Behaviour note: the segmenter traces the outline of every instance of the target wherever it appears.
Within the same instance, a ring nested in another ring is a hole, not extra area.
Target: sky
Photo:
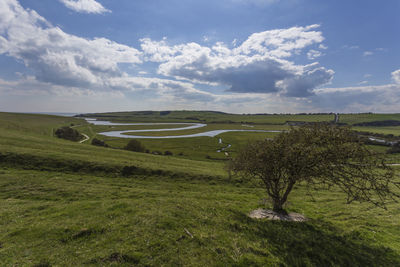
[[[328,0],[112,0],[0,0],[0,111],[19,112],[96,112],[150,110],[212,110],[236,113],[363,112],[391,113],[400,111],[400,1],[396,0]]]

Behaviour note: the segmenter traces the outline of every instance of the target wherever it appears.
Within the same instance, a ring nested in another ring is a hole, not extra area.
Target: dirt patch
[[[307,219],[304,215],[297,213],[290,213],[286,215],[277,213],[271,210],[262,209],[258,209],[253,211],[249,214],[249,217],[257,219],[279,220],[285,221],[289,221],[302,222],[307,221]]]

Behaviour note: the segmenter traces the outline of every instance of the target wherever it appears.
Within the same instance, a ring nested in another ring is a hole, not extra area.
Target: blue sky
[[[19,0],[0,0],[0,111],[38,112],[93,112],[131,110],[172,110],[176,109],[215,110],[238,113],[341,112],[400,112],[400,2],[396,0],[378,1],[255,0],[184,1],[172,0]]]

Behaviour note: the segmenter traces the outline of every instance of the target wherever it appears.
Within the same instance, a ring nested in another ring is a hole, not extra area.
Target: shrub
[[[127,145],[126,145],[124,149],[131,151],[138,152],[143,152],[145,151],[145,147],[137,140],[135,139],[133,139],[129,141]]]
[[[78,141],[84,138],[85,137],[76,130],[67,126],[63,126],[65,127],[60,128],[55,131],[55,135],[59,138],[60,138],[72,141]]]
[[[390,148],[387,151],[388,154],[400,153],[400,141],[399,141]]]
[[[172,152],[167,150],[167,151],[164,152],[164,155],[168,155],[171,156],[174,154]]]
[[[309,189],[319,190],[329,188],[335,185],[347,194],[347,203],[354,201],[363,202],[369,202],[381,207],[385,206],[385,200],[395,200],[400,196],[391,188],[395,187],[400,188],[400,183],[393,180],[394,170],[385,164],[385,159],[384,155],[369,150],[354,134],[349,128],[320,124],[303,126],[299,128],[293,128],[289,131],[280,133],[277,137],[272,140],[257,141],[248,144],[230,164],[233,171],[240,172],[249,177],[259,179],[267,194],[273,201],[273,211],[281,213],[286,213],[283,207],[290,193],[296,184],[302,183]]]
[[[92,145],[99,146],[108,147],[108,145],[103,141],[96,138],[94,138],[91,143]]]

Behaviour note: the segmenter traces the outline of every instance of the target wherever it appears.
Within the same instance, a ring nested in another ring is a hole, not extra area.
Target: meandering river
[[[134,126],[157,125],[181,125],[183,126],[178,128],[156,129],[146,129],[134,130],[112,131],[102,132],[98,134],[110,137],[128,138],[141,139],[158,139],[179,138],[206,137],[214,137],[220,134],[227,132],[273,132],[277,133],[282,131],[272,130],[253,130],[233,129],[215,130],[202,132],[193,134],[181,135],[150,136],[132,135],[129,133],[150,132],[173,131],[177,131],[193,129],[199,128],[207,126],[207,124],[195,123],[115,123],[108,121],[99,121],[95,119],[89,119],[85,119],[90,123],[95,125],[116,126],[128,126],[132,125]]]

